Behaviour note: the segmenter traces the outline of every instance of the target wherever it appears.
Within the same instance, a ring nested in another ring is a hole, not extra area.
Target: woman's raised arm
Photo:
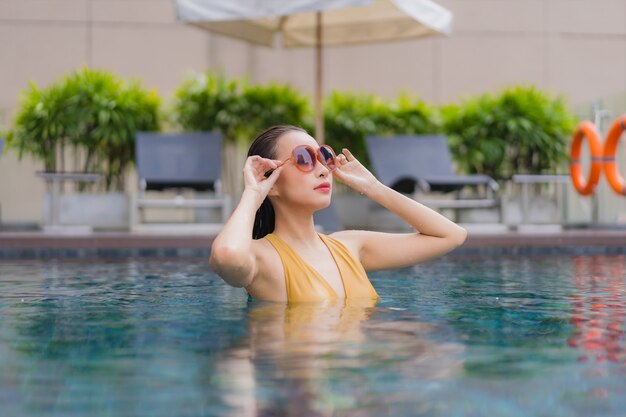
[[[435,211],[395,191],[379,182],[371,173],[356,160],[348,150],[344,149],[345,156],[340,156],[338,169],[333,174],[340,181],[362,193],[394,213],[417,231],[416,233],[388,233],[364,231],[354,231],[338,232],[337,236],[354,241],[359,250],[360,260],[366,270],[387,269],[409,266],[441,255],[457,247],[465,241],[467,234],[466,230]]]
[[[249,156],[244,167],[244,177],[245,187],[241,199],[236,208],[224,227],[216,237],[212,245],[209,263],[212,269],[229,284],[236,287],[245,287],[251,284],[257,272],[256,254],[253,250],[253,240],[252,236],[254,224],[255,214],[280,174],[281,170],[279,166],[281,162],[263,158],[259,156]],[[271,169],[275,169],[267,179],[264,174]]]

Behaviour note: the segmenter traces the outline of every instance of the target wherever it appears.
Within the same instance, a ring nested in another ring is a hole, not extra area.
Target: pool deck
[[[147,256],[207,256],[215,234],[183,233],[141,233],[119,232],[97,232],[85,234],[47,233],[36,231],[10,232],[0,232],[0,258],[51,258]],[[567,254],[626,254],[626,229],[595,229],[551,231],[483,233],[470,231],[468,239],[463,246],[452,253],[461,255],[492,255],[496,254],[509,255],[523,254],[534,255]]]

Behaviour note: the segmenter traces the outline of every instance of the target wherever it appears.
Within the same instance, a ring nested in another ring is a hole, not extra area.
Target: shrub
[[[302,127],[310,131],[311,119],[311,113],[308,99],[292,86],[283,84],[270,83],[266,85],[245,86],[241,99],[240,108],[242,119],[246,122],[241,124],[237,134],[240,137],[253,139],[257,134],[271,126],[282,124],[289,124]]]
[[[273,83],[265,85],[249,85],[246,81],[228,80],[217,74],[208,71],[202,74],[196,75],[185,80],[176,92],[175,117],[177,122],[184,130],[195,131],[219,130],[227,141],[238,142],[248,144],[260,131],[277,124],[292,124],[300,126],[308,126],[310,115],[308,100],[300,92],[288,85]]]
[[[394,101],[386,101],[377,96],[370,94],[358,94],[347,92],[334,92],[325,100],[325,131],[327,143],[338,152],[345,147],[351,150],[355,157],[369,167],[369,160],[367,156],[365,144],[365,137],[371,135],[389,135],[434,133],[440,130],[437,111],[422,101],[402,94]]]
[[[224,135],[225,139],[235,140],[235,132],[232,127],[241,124],[241,118],[237,111],[237,106],[241,92],[239,82],[235,80],[229,81],[217,74],[209,71],[188,77],[175,92],[174,119],[183,130],[192,131],[209,131],[218,130]]]
[[[241,168],[244,164],[248,146],[257,134],[268,127],[278,124],[291,124],[307,127],[310,114],[308,100],[299,92],[288,85],[273,83],[251,86],[245,81],[229,81],[217,74],[208,71],[202,74],[191,77],[184,81],[176,92],[175,119],[182,129],[190,131],[206,131],[217,130],[221,132],[225,141],[224,166],[222,181],[226,193],[236,195],[242,191]]]
[[[41,89],[31,82],[29,90],[25,91],[9,139],[12,147],[17,147],[20,157],[27,153],[44,162],[45,170],[51,172],[65,170],[64,154],[67,146],[73,152],[75,160],[82,159],[82,172],[102,172],[104,176],[104,188],[108,191],[114,189],[122,192],[124,185],[124,176],[134,161],[134,143],[136,131],[158,131],[160,124],[159,113],[160,99],[154,91],[145,91],[137,81],[126,82],[111,72],[103,70],[94,70],[85,68],[67,76],[47,88]]]
[[[576,119],[560,97],[554,97],[534,87],[518,87],[506,89],[497,95],[487,94],[466,100],[459,105],[453,105],[442,108],[444,127],[453,156],[460,170],[466,173],[477,173],[486,174],[498,179],[508,178],[515,173],[529,173],[536,174],[556,172],[567,159],[567,147],[568,139],[576,124]]]
[[[64,147],[70,143],[71,139],[76,137],[78,133],[78,125],[72,117],[72,108],[77,107],[69,104],[77,99],[70,96],[64,85],[60,84],[55,84],[46,89],[39,89],[34,83],[30,83],[28,90],[22,92],[22,97],[15,121],[8,135],[8,142],[9,146],[16,148],[20,159],[26,154],[30,154],[34,159],[43,161],[45,171],[50,172],[64,169],[60,163],[61,158],[56,156],[63,153]]]

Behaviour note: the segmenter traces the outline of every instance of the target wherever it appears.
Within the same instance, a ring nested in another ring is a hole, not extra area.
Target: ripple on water
[[[488,258],[452,257],[399,270],[370,273],[371,279],[382,299],[375,305],[294,305],[248,302],[243,290],[229,287],[207,268],[205,260],[129,260],[110,262],[29,261],[0,263],[0,401],[10,416],[137,415],[282,415],[291,410],[299,415],[394,416],[429,415],[508,415],[619,416],[626,407],[624,324],[626,320],[626,256],[498,257]]]

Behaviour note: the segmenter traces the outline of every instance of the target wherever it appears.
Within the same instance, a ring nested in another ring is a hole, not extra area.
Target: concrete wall
[[[404,90],[421,96],[429,102],[443,103],[517,83],[534,84],[566,96],[572,105],[580,106],[595,99],[626,91],[626,3],[622,0],[437,0],[455,14],[453,36],[363,46],[327,48],[324,58],[325,92],[335,89],[365,91],[391,97]],[[308,49],[283,50],[258,47],[213,35],[176,22],[173,0],[0,0],[0,125],[9,126],[17,105],[19,92],[31,81],[43,86],[72,70],[85,65],[112,69],[122,75],[138,77],[168,98],[187,72],[213,68],[231,76],[247,75],[255,82],[274,80],[290,82],[308,94],[313,92],[313,51]],[[45,186],[33,175],[42,165],[27,158],[19,161],[13,152],[0,156],[0,210],[2,223],[39,223]]]

